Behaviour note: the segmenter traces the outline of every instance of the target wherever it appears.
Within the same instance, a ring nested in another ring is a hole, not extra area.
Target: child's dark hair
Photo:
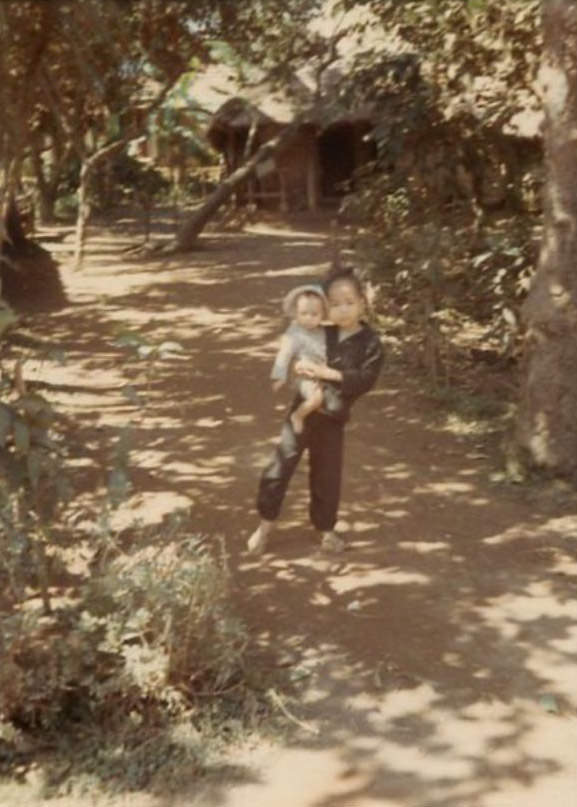
[[[365,299],[365,292],[364,285],[355,267],[351,265],[341,265],[336,263],[329,269],[322,282],[322,289],[327,296],[330,289],[336,282],[343,281],[350,283],[357,293],[360,298]]]

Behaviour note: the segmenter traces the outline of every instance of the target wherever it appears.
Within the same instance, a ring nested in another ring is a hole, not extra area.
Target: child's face
[[[306,329],[313,329],[319,327],[324,317],[324,313],[322,301],[317,296],[302,296],[297,299],[295,307],[295,319],[298,324]]]
[[[344,330],[354,330],[359,327],[360,321],[365,311],[364,301],[354,284],[346,279],[335,281],[330,287],[327,294],[328,300],[328,308],[329,316],[332,322]]]

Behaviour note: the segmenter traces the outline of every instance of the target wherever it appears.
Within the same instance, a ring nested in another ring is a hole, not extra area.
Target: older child
[[[281,343],[272,368],[271,376],[273,387],[276,391],[286,382],[292,366],[303,358],[318,364],[326,362],[325,334],[321,324],[327,317],[326,300],[323,290],[319,286],[303,285],[292,290],[283,300],[283,312],[293,320],[281,338]],[[292,425],[296,435],[303,431],[304,419],[312,412],[320,408],[323,401],[323,392],[318,381],[299,375],[297,379],[297,388],[301,401],[292,412],[290,416]]]
[[[302,434],[295,433],[291,415],[303,402],[298,392],[283,427],[274,455],[262,474],[258,488],[257,507],[261,521],[248,540],[248,552],[259,555],[265,550],[272,527],[279,514],[291,478],[305,449],[309,452],[310,517],[313,525],[321,534],[321,548],[328,551],[341,551],[346,545],[334,533],[340,499],[344,434],[344,428],[354,402],[374,386],[383,363],[383,349],[378,335],[364,320],[365,298],[361,282],[352,268],[333,268],[322,285],[328,300],[328,312],[332,324],[325,327],[327,359],[323,364],[303,358],[296,363],[295,373],[323,384],[323,406],[306,417]]]

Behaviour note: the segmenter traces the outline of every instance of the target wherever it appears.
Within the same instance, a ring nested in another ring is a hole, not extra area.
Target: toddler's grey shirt
[[[292,362],[304,358],[320,363],[326,363],[326,346],[325,329],[321,326],[312,330],[304,328],[294,321],[287,329],[283,335],[280,348],[275,359],[271,373],[271,380],[286,381]]]

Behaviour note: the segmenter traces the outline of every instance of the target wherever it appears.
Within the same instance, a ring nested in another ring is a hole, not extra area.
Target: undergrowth
[[[44,397],[30,390],[25,380],[25,358],[19,357],[11,367],[4,359],[0,427],[0,459],[4,476],[0,489],[0,779],[39,798],[136,790],[168,792],[201,775],[212,756],[238,735],[255,730],[270,711],[267,691],[272,682],[251,645],[247,629],[234,614],[230,599],[226,546],[216,537],[196,534],[189,511],[176,512],[156,526],[132,525],[122,533],[114,528],[114,513],[131,494],[131,432],[120,429],[108,452],[110,467],[100,469],[107,488],[84,515],[82,531],[77,526],[71,459],[73,430]]]

